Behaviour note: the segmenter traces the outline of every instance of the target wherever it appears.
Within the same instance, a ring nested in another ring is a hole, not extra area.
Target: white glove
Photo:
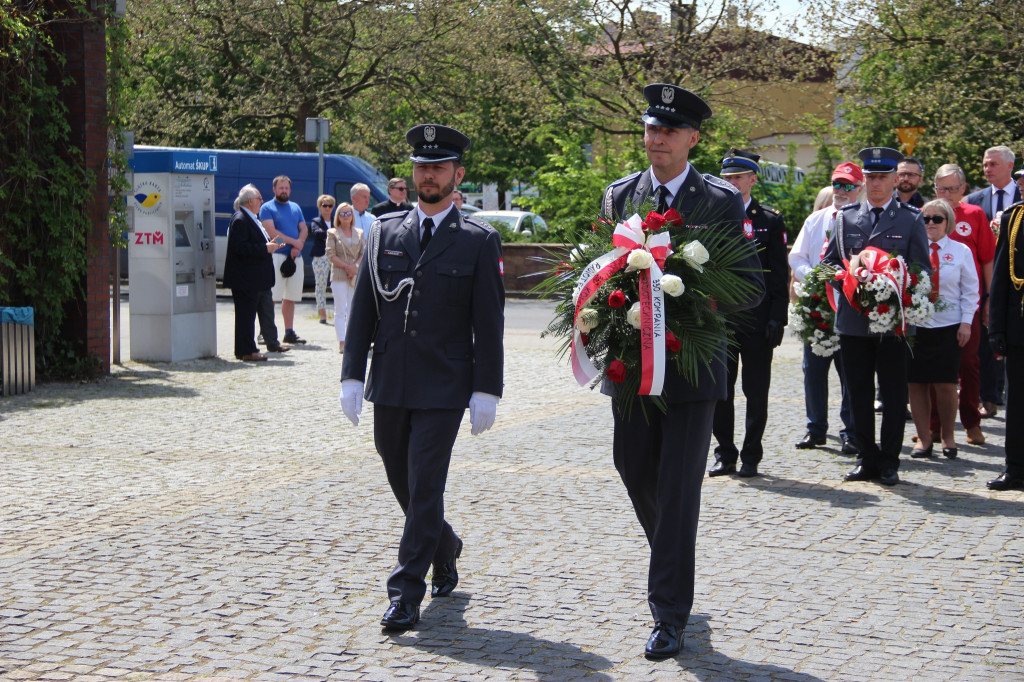
[[[353,425],[358,425],[359,421],[359,415],[362,409],[363,391],[364,382],[353,379],[343,380],[340,395],[340,401],[341,407],[346,417],[350,420]]]
[[[489,429],[495,421],[496,409],[499,402],[499,397],[497,396],[480,392],[473,392],[469,401],[470,417],[472,427],[471,432],[474,436],[479,434]]]

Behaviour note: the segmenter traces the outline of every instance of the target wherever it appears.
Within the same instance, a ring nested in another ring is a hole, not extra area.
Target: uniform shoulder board
[[[736,194],[739,194],[739,190],[735,186],[716,176],[709,174],[702,174],[702,176],[706,182],[713,185],[718,188],[724,189]]]
[[[920,213],[921,209],[908,203],[900,201],[900,204],[902,208],[908,209],[914,213]]]
[[[494,227],[489,223],[482,219],[463,214],[462,218],[465,225],[470,225],[485,231],[496,231]]]
[[[616,187],[628,183],[643,173],[641,171],[636,172],[618,179],[609,184],[609,188]]]
[[[766,206],[762,204],[761,207],[763,211],[767,214],[774,216],[780,216],[780,211],[772,207]]]
[[[838,210],[845,211],[851,211],[849,210],[858,211],[860,208],[860,202],[856,202],[843,206]]]

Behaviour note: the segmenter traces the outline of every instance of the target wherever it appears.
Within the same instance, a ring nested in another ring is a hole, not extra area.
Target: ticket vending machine
[[[214,208],[214,178],[217,171],[216,153],[169,152],[135,157],[133,191],[128,203],[135,213],[132,228],[128,235],[130,354],[132,360],[173,362],[217,355]]]

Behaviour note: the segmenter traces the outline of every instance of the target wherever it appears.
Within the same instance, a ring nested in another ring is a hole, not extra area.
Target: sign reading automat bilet
[[[208,153],[167,152],[134,157],[134,190],[128,201],[135,216],[128,237],[129,276],[130,354],[132,360],[173,362],[217,355],[214,208],[214,176],[217,171],[217,155]]]

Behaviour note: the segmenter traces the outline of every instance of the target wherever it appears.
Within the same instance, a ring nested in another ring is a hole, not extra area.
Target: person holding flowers
[[[961,350],[969,343],[972,333],[972,323],[980,301],[978,275],[971,248],[948,237],[956,225],[954,209],[945,199],[937,199],[924,204],[922,214],[930,243],[932,274],[933,296],[939,304],[937,311],[931,319],[918,325],[908,372],[910,406],[917,432],[917,446],[910,455],[916,458],[931,457],[933,449],[931,423],[932,399],[930,394],[933,389],[939,418],[942,452],[945,457],[952,459],[957,457],[954,430],[957,406],[957,380],[959,375]]]
[[[906,322],[918,320],[906,308],[912,301],[909,268],[927,273],[930,269],[927,236],[919,210],[893,198],[897,166],[904,156],[894,148],[870,147],[859,152],[865,176],[865,201],[844,206],[837,214],[823,262],[838,270],[833,285],[837,302],[835,328],[840,337],[840,353],[850,400],[855,442],[860,451],[855,467],[844,477],[846,481],[876,481],[888,486],[898,484],[899,457],[904,436],[907,398],[907,369]],[[883,405],[880,439],[876,440],[873,404],[876,375]],[[896,291],[893,303],[881,303],[882,293]],[[864,305],[873,300],[877,305]]]
[[[694,598],[695,556],[701,487],[709,450],[716,401],[726,398],[727,333],[721,315],[755,307],[764,294],[764,279],[754,243],[743,236],[744,211],[741,196],[731,185],[711,175],[703,175],[688,163],[689,152],[699,141],[701,123],[713,113],[703,98],[677,85],[659,83],[645,86],[644,145],[651,167],[613,182],[605,191],[602,207],[606,223],[595,223],[595,234],[652,202],[655,209],[642,224],[638,215],[616,226],[614,242],[629,256],[613,251],[608,258],[625,259],[626,270],[641,271],[641,293],[631,279],[629,288],[618,287],[601,296],[602,306],[581,309],[574,324],[586,339],[581,344],[599,344],[603,334],[618,334],[623,339],[639,326],[637,346],[657,357],[669,356],[654,379],[657,389],[644,388],[653,381],[646,370],[635,367],[626,351],[607,359],[602,390],[612,395],[614,462],[651,547],[647,597],[655,625],[645,647],[645,656],[656,660],[678,655]],[[714,332],[707,340],[707,362],[681,363],[680,354],[684,340],[692,358],[700,341],[698,320]],[[587,278],[605,262],[600,257],[586,266],[579,280],[589,287],[594,281]],[[675,332],[659,333],[656,326],[667,317]],[[714,298],[700,292],[727,281],[733,285],[718,289]],[[684,327],[679,318],[696,320]],[[579,261],[585,263],[592,257],[589,253]]]

